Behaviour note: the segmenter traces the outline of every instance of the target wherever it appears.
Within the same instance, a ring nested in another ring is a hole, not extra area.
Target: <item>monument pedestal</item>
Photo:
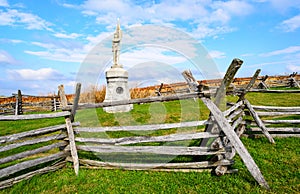
[[[107,85],[105,98],[104,102],[111,102],[123,100],[130,100],[130,94],[128,84],[128,72],[121,67],[113,67],[106,72]],[[128,112],[133,109],[133,105],[131,104],[129,105],[123,105],[107,107],[104,108],[105,111],[110,113],[123,112]]]

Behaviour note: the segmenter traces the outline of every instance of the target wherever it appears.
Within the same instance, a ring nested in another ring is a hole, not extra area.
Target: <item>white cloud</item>
[[[69,41],[61,40],[55,40],[49,39],[45,42],[31,42],[32,45],[37,46],[42,48],[39,50],[24,50],[24,53],[31,55],[37,56],[43,58],[54,61],[73,62],[77,63],[81,63],[84,58],[86,57],[87,53],[91,50],[92,46],[92,45],[88,44],[84,45],[81,44],[76,41],[68,40]]]
[[[274,9],[280,13],[283,13],[290,9],[298,8],[299,10],[300,6],[300,1],[296,0],[270,0],[268,1]]]
[[[62,6],[68,8],[78,9],[79,7],[79,6],[71,4],[65,3],[63,3]]]
[[[299,64],[300,62],[298,59],[293,60],[295,59],[291,60],[278,61],[272,61],[259,63],[250,65],[247,65],[248,68],[260,68],[264,66],[272,66],[270,65],[275,66],[275,65],[282,66],[287,66],[292,65]]]
[[[82,11],[82,14],[88,16],[97,16],[98,15],[97,12],[89,10],[86,10]]]
[[[75,87],[77,83],[76,81],[70,81],[66,83],[65,82],[64,86]]]
[[[296,72],[300,72],[300,65],[296,65],[290,64],[285,67],[289,70],[287,71]]]
[[[103,11],[107,12],[112,11],[116,11],[120,13],[124,13],[126,11],[130,9],[130,5],[124,1],[122,0],[113,0],[115,1],[107,0],[100,0],[102,1],[94,0],[88,0],[84,2],[82,6],[84,9],[98,11]]]
[[[130,85],[150,85],[162,83],[172,83],[177,82],[185,80],[184,79],[181,74],[181,71],[168,64],[155,61],[150,61],[148,62],[143,63],[136,65],[135,65],[128,69],[129,75],[130,75],[129,79]]]
[[[250,14],[253,10],[253,7],[248,3],[244,1],[232,0],[230,1],[217,1],[212,4],[212,8],[213,7],[217,10],[222,10],[228,14],[228,15],[232,15],[241,16]]]
[[[47,43],[37,42],[31,42],[32,45],[38,46],[43,48],[50,49],[55,47],[55,45]]]
[[[207,7],[207,1],[195,1],[183,0],[181,1],[164,1],[158,4],[152,5],[152,6],[148,8],[149,17],[153,17],[153,16],[159,19],[166,21],[183,20],[188,20],[193,19],[204,16],[209,13],[205,7],[206,5]]]
[[[120,61],[124,66],[129,67],[139,64],[151,61],[156,61],[162,63],[169,64],[173,64],[182,63],[188,60],[182,56],[178,56],[178,54],[171,52],[168,54],[163,53],[167,51],[166,49],[165,49],[154,47],[149,46],[141,49],[130,51],[132,52],[126,52],[120,55]]]
[[[16,39],[11,39],[11,41],[10,39],[11,43],[18,44],[19,43],[23,43],[25,41]]]
[[[240,55],[243,57],[249,57],[254,56],[254,53],[245,53]]]
[[[278,50],[277,50],[270,52],[261,54],[260,56],[267,57],[279,55],[286,54],[290,54],[298,52],[300,52],[300,46],[291,46],[289,47],[284,49]]]
[[[205,39],[203,38],[209,37],[218,38],[219,35],[235,31],[237,29],[226,26],[221,26],[213,27],[205,25],[199,24],[197,28],[198,29],[193,30],[192,33],[193,36],[200,39]]]
[[[38,16],[30,13],[25,13],[14,9],[10,9],[6,11],[1,11],[0,9],[0,27],[1,25],[6,26],[25,26],[26,29],[31,30],[47,30],[52,31],[52,30],[49,26],[53,25],[52,24],[44,20]]]
[[[172,64],[172,65],[186,62],[189,59],[193,60],[193,58],[199,52],[203,52],[204,56],[206,56],[206,52],[197,41],[187,34],[181,31],[172,28],[150,25],[140,26],[135,28],[131,28],[123,32],[123,38],[121,44],[121,49],[122,53],[119,61],[127,68],[138,63],[141,63],[151,61],[158,61],[162,63]],[[73,62],[87,64],[97,64],[98,67],[101,62],[107,62],[112,59],[111,43],[112,37],[112,33],[104,32],[96,36],[89,36],[86,38],[89,42],[81,48],[61,47],[55,43],[50,45],[38,42],[34,42],[35,45],[45,48],[45,50],[36,51],[30,50],[26,50],[25,53],[55,61]],[[93,74],[98,72],[94,69],[92,69]],[[170,50],[175,53],[170,54]],[[135,48],[132,50],[127,50],[127,49]]]
[[[1,6],[4,7],[8,7],[9,5],[7,1],[8,0],[0,0],[0,8]]]
[[[214,50],[215,51],[211,51],[209,52],[207,57],[209,57],[213,59],[216,58],[216,59],[225,58],[226,57],[225,53],[220,51]]]
[[[268,0],[252,0],[252,1],[260,3],[264,3],[270,1]]]
[[[283,22],[278,26],[286,32],[292,32],[300,28],[300,14],[298,15],[297,15],[289,19],[283,21]]]
[[[0,64],[16,64],[17,62],[10,54],[3,50],[0,50]]]
[[[81,63],[87,55],[90,50],[91,48],[92,50],[92,45],[87,45],[83,47],[85,48],[71,48],[73,47],[67,48],[52,44],[36,42],[33,42],[34,45],[44,48],[45,50],[36,51],[26,50],[25,49],[24,53],[31,55],[37,56],[43,58],[54,61],[73,62],[77,63]]]
[[[106,24],[110,24],[115,23],[116,18],[120,17],[124,25],[133,24],[143,22],[150,22],[167,23],[171,21],[181,20],[192,20],[196,18],[201,18],[209,13],[204,6],[209,6],[209,2],[207,0],[195,1],[183,0],[167,1],[163,1],[159,3],[151,3],[147,2],[139,3],[133,1],[119,0],[113,0],[115,1],[107,0],[98,1],[96,0],[86,0],[81,6],[83,10],[82,12],[84,15],[95,16],[98,23]]]
[[[4,12],[0,10],[0,25],[12,25],[14,22],[13,16],[7,12]]]
[[[28,80],[54,80],[63,78],[63,75],[56,70],[55,70],[51,68],[42,68],[37,70],[29,69],[21,69],[9,70],[7,71],[9,79],[16,80],[21,80],[25,81]]]
[[[54,36],[60,38],[71,39],[75,39],[83,35],[80,34],[74,33],[69,34],[59,33],[55,33]]]
[[[118,0],[111,1],[107,0],[98,1],[96,0],[86,0],[81,6],[83,15],[90,16],[94,16],[97,23],[106,24],[108,29],[113,28],[117,18],[120,17],[123,26],[129,26],[133,24],[141,24],[145,23],[160,24],[168,24],[173,25],[172,22],[184,21],[186,23],[181,28],[197,36],[197,38],[204,38],[208,36],[217,37],[217,35],[233,31],[233,29],[227,25],[233,16],[244,16],[249,14],[254,10],[251,4],[244,1],[231,0],[226,2],[205,0],[192,1],[188,0],[182,0],[162,1],[156,4],[154,1],[150,2],[137,3],[136,1]]]
[[[24,43],[24,41],[23,40],[15,39],[10,39],[2,38],[4,39],[0,39],[0,42],[3,43],[11,43],[15,44]]]
[[[31,51],[25,50],[24,52],[27,54],[33,55],[48,59],[54,61],[73,62],[80,63],[86,56],[86,54],[84,54],[79,50],[77,51],[65,49],[53,49],[55,50],[39,51]]]
[[[113,34],[110,32],[102,32],[95,36],[87,36],[86,39],[91,43],[94,45],[95,45],[111,35]]]

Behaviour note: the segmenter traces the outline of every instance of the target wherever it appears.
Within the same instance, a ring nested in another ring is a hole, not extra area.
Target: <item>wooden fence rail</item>
[[[76,162],[74,158],[77,154],[76,150],[73,149],[71,141],[74,140],[73,127],[80,124],[77,122],[70,122],[74,117],[75,111],[63,111],[61,112],[42,114],[16,115],[0,115],[0,121],[6,121],[17,122],[25,120],[37,120],[46,118],[51,119],[60,118],[64,118],[66,124],[55,125],[27,131],[19,133],[2,136],[0,136],[0,153],[2,157],[0,157],[0,189],[8,187],[16,183],[29,178],[38,174],[54,171],[65,166],[67,157],[72,157],[75,164]],[[80,85],[78,83],[76,93],[77,100],[73,102],[77,103],[80,93]],[[78,174],[78,166],[74,165],[75,173]]]
[[[245,115],[250,115],[254,113],[257,120],[252,120],[246,119],[243,123],[247,125],[246,132],[242,136],[253,136],[251,137],[261,136],[262,129],[267,130],[272,137],[300,137],[300,120],[289,116],[299,117],[300,113],[300,107],[284,107],[268,106],[264,106],[250,105],[254,109],[252,110],[247,109],[249,108],[245,108]],[[229,110],[234,108],[237,104],[232,103],[228,103],[228,106],[231,107]],[[285,127],[281,126],[285,124]],[[226,113],[227,111],[223,112]]]
[[[47,111],[56,111],[60,109],[61,109],[60,101],[59,99],[60,97],[56,95],[50,96],[42,96],[26,95],[22,94],[20,90],[19,89],[17,94],[13,94],[13,96],[4,98],[1,98],[0,111],[0,115],[3,114],[12,114],[19,115],[24,113],[22,112],[30,113],[28,112]],[[4,103],[2,102],[7,102],[8,100],[8,103]]]
[[[182,156],[212,156],[208,160],[200,161],[193,161],[192,164],[198,167],[194,169],[189,169],[189,172],[193,170],[198,171],[212,167],[212,158],[218,158],[217,160],[220,165],[215,167],[215,173],[221,175],[232,172],[230,165],[235,154],[235,150],[242,158],[250,172],[259,184],[269,189],[269,187],[251,156],[243,145],[239,138],[243,130],[244,125],[242,121],[244,103],[242,102],[231,108],[223,113],[207,98],[205,93],[197,93],[183,94],[175,96],[161,96],[149,98],[114,102],[112,103],[104,103],[79,105],[79,108],[90,108],[121,105],[128,103],[142,103],[173,100],[175,99],[200,98],[212,112],[211,119],[204,121],[197,121],[172,124],[162,124],[135,126],[101,127],[90,128],[84,127],[75,127],[75,137],[76,147],[79,153],[83,151],[94,155],[100,154],[99,158],[89,159],[79,157],[79,163],[88,167],[115,168],[125,168],[137,170],[149,169],[149,167],[155,166],[154,170],[166,170],[183,171],[187,169],[179,167],[191,165],[191,162],[174,162],[177,164],[167,166],[157,162],[156,158],[150,161],[148,154],[165,155]],[[173,133],[167,135],[157,136],[133,136],[117,138],[93,138],[98,133],[102,133],[118,131],[137,131],[169,129],[175,127],[181,127],[192,126],[196,127],[206,125],[212,122],[217,125],[225,133],[201,132]],[[214,138],[213,144],[206,146],[189,146],[185,141],[199,140],[199,144],[203,139]],[[134,161],[132,154],[137,154],[142,158],[148,158],[147,162]],[[225,145],[221,142],[227,138],[232,144]],[[163,146],[154,146],[148,143],[157,143],[158,141]],[[131,162],[118,161],[127,158],[129,157]],[[176,146],[166,145],[170,142],[175,143]],[[107,153],[111,159],[105,160]],[[226,163],[221,163],[224,161],[229,161]],[[197,163],[202,165],[197,166]]]
[[[263,124],[273,137],[300,137],[300,120],[292,119],[291,119],[287,116],[293,116],[300,115],[300,107],[285,107],[265,106],[252,106],[255,111],[260,118]],[[257,128],[258,127],[253,127],[253,125],[258,124],[250,121],[246,121],[247,124],[248,122],[247,132],[244,134],[248,136],[253,136],[253,137],[262,135],[261,134],[261,127]],[[270,119],[270,117],[276,117],[276,119]],[[286,125],[286,127],[282,127],[282,125]]]
[[[126,100],[93,104],[81,104],[77,107],[80,109],[105,107],[121,105],[160,102],[193,98],[200,98],[211,112],[209,119],[206,121],[196,121],[206,125],[206,132],[200,132],[191,131],[186,133],[179,133],[169,132],[168,135],[154,136],[133,136],[117,138],[95,138],[96,133],[106,133],[107,131],[130,131],[143,129],[143,130],[160,130],[160,126],[170,128],[169,124],[165,125],[139,126],[128,126],[97,128],[76,128],[74,140],[77,144],[75,148],[80,152],[79,156],[84,156],[87,152],[89,156],[93,154],[103,156],[102,160],[98,158],[90,159],[78,157],[79,162],[83,165],[85,164],[99,166],[107,164],[109,168],[113,166],[135,166],[142,169],[151,166],[157,165],[157,160],[153,160],[145,162],[137,162],[132,155],[133,154],[147,158],[151,155],[170,155],[183,157],[188,156],[203,156],[197,158],[206,158],[201,161],[192,161],[195,162],[201,162],[202,166],[201,165],[195,170],[201,170],[198,168],[209,168],[209,164],[214,160],[222,164],[218,166],[213,171],[218,175],[222,175],[231,171],[229,166],[222,163],[225,160],[230,162],[236,153],[238,153],[251,174],[257,182],[265,188],[269,187],[258,167],[241,141],[239,137],[243,132],[245,125],[242,121],[245,107],[244,99],[241,97],[242,102],[235,106],[224,114],[218,107],[222,99],[226,95],[226,91],[229,87],[237,71],[240,67],[243,61],[239,59],[234,59],[227,71],[216,93],[214,102],[209,99],[210,95],[209,91],[205,91],[195,83],[198,87],[191,87],[191,93],[168,96],[161,96],[139,99]],[[176,170],[186,170],[178,168],[178,166],[185,166],[184,162],[176,162]],[[198,140],[198,146],[189,145],[187,141],[193,141]],[[123,160],[127,157],[131,162],[127,163]],[[252,80],[249,88],[247,87],[244,93],[253,85]],[[197,122],[186,122],[189,124],[193,125]],[[62,110],[71,110],[70,106]],[[168,170],[173,170],[171,164]],[[184,125],[176,124],[179,128]],[[159,166],[154,170],[161,170]],[[111,158],[105,161],[106,156]],[[73,158],[74,164],[78,161]],[[268,130],[263,132],[268,135]],[[164,170],[167,165],[162,165]],[[159,145],[153,145],[153,143],[159,143]],[[205,156],[213,156],[209,159]],[[202,146],[204,139],[206,143]],[[206,140],[211,138],[211,142]]]
[[[252,89],[248,92],[255,92],[270,93],[300,93],[300,90],[274,90],[260,89]]]
[[[68,136],[66,132],[66,125],[56,125],[58,126],[48,127],[20,133],[3,136],[0,137],[0,151],[5,157],[0,158],[0,188],[5,188],[15,183],[37,174],[44,173],[62,167],[65,163],[64,159],[69,155],[68,151],[64,150],[64,149],[69,143],[65,140]],[[39,147],[32,149],[27,145],[39,145]],[[36,154],[39,154],[43,152],[42,157],[37,157]],[[19,118],[13,120],[19,120],[20,116],[24,116],[26,115],[14,116]],[[7,115],[6,118],[1,120],[7,120]],[[0,116],[1,119],[5,116]],[[42,165],[42,168],[37,166]],[[30,169],[30,173],[29,174],[28,169]],[[60,165],[57,166],[58,162]],[[59,151],[59,149],[63,151]]]
[[[207,125],[206,119],[205,121],[197,121],[177,123],[133,126],[109,127],[95,127],[91,128],[83,127],[76,127],[74,130],[76,135],[75,140],[79,144],[76,146],[79,152],[83,151],[87,152],[105,154],[111,154],[115,153],[120,157],[124,156],[125,158],[131,154],[140,154],[140,157],[147,156],[148,158],[147,162],[134,162],[131,158],[131,162],[120,162],[102,161],[97,158],[93,159],[79,158],[80,165],[83,165],[110,169],[113,168],[132,169],[137,170],[159,170],[164,171],[168,168],[168,171],[197,171],[209,168],[213,169],[219,165],[227,165],[229,166],[233,164],[233,160],[211,161],[201,161],[168,163],[169,161],[162,163],[157,162],[155,159],[156,156],[166,155],[177,156],[211,156],[223,154],[231,150],[231,147],[215,148],[208,147],[190,146],[184,144],[192,140],[200,140],[204,138],[216,138],[220,137],[220,134],[214,134],[206,132],[196,132],[194,131],[195,127]],[[146,131],[165,130],[185,127],[190,127],[194,132],[178,133],[172,133],[167,135],[155,136],[148,135],[146,136],[134,136],[115,138],[94,138],[94,134],[109,132],[132,131]],[[148,144],[156,142],[159,142],[165,144],[169,142],[177,142],[176,146],[167,145],[157,146],[152,146]],[[147,143],[146,145],[139,145],[142,143]],[[148,159],[152,156],[152,160]],[[155,156],[149,154],[154,154]]]

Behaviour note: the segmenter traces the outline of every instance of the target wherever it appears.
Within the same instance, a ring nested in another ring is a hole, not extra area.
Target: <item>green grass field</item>
[[[212,175],[208,172],[191,172],[187,173],[177,172],[130,171],[120,170],[110,170],[88,169],[80,168],[79,176],[75,176],[71,164],[66,168],[52,173],[36,176],[29,180],[23,181],[9,188],[0,191],[0,193],[300,193],[300,138],[275,138],[276,145],[270,144],[266,138],[251,139],[243,138],[241,139],[254,159],[271,188],[271,190],[267,191],[258,185],[250,174],[238,155],[234,158],[236,162],[233,167],[240,171],[235,174],[229,174],[219,177]],[[135,105],[134,110],[129,113],[111,114],[105,113],[102,109],[82,110],[77,113],[76,121],[80,121],[82,126],[108,126],[134,124],[157,123],[166,123],[207,119],[209,111],[201,102],[190,100],[179,102],[178,101],[159,103]],[[252,104],[257,105],[282,106],[300,106],[300,94],[278,94],[256,93],[250,93],[246,96]],[[50,119],[43,122],[26,121],[18,122],[0,122],[0,135],[4,135],[18,132],[44,126],[58,122],[63,124],[63,120],[56,120]],[[234,101],[238,98],[230,96],[227,100]],[[115,137],[121,134],[110,134]],[[24,130],[25,123],[27,127]]]

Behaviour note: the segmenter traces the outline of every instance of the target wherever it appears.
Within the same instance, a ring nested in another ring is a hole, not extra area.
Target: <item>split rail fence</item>
[[[264,178],[257,165],[239,138],[248,127],[248,123],[244,119],[247,112],[251,115],[260,132],[268,138],[271,143],[275,143],[267,127],[268,123],[261,120],[262,113],[254,111],[262,107],[252,106],[245,97],[250,90],[258,76],[260,69],[256,72],[249,84],[243,89],[236,92],[240,99],[229,108],[222,112],[219,108],[221,101],[230,85],[237,71],[241,66],[243,61],[234,58],[223,79],[221,85],[213,96],[215,101],[211,100],[211,93],[201,86],[190,76],[185,77],[188,83],[190,93],[165,96],[161,96],[112,102],[108,102],[93,104],[78,104],[80,91],[80,84],[77,85],[73,106],[67,105],[63,89],[60,93],[60,98],[63,108],[62,112],[45,114],[8,116],[0,116],[0,121],[12,121],[26,119],[59,118],[64,119],[65,124],[0,137],[0,151],[5,157],[0,157],[0,188],[4,188],[22,180],[27,179],[35,175],[56,170],[63,167],[67,161],[72,162],[75,174],[78,174],[79,166],[85,167],[113,169],[117,168],[133,170],[178,171],[193,171],[212,170],[218,175],[235,172],[237,170],[232,168],[234,155],[238,154],[253,177],[260,185],[268,189],[269,185]],[[77,109],[97,108],[130,104],[136,104],[156,102],[161,102],[186,99],[200,99],[210,111],[209,119],[202,121],[198,120],[188,122],[133,126],[97,127],[80,127],[78,123],[74,122],[74,117]],[[178,129],[176,133],[171,130],[165,135],[154,136],[150,135],[143,135],[152,132],[169,130],[170,129]],[[16,148],[28,145],[41,145],[41,147],[23,151]],[[109,138],[108,133],[124,133],[131,134],[120,137]],[[205,131],[193,130],[199,127],[205,127]],[[291,110],[286,112],[282,108],[281,112],[290,113]],[[181,133],[179,129],[185,129]],[[32,159],[32,155],[38,158]],[[49,142],[45,146],[44,142]],[[195,143],[190,144],[191,140]]]
[[[129,104],[134,104],[156,102],[160,102],[193,98],[199,98],[205,103],[212,113],[212,120],[184,122],[179,123],[133,126],[105,127],[76,127],[74,130],[76,135],[75,136],[76,147],[79,153],[79,163],[84,166],[94,168],[96,167],[110,169],[146,170],[165,171],[201,171],[204,169],[213,170],[218,175],[222,175],[228,173],[236,172],[236,169],[231,169],[236,151],[242,157],[245,164],[250,172],[260,185],[269,188],[258,167],[240,140],[238,131],[243,127],[242,119],[243,112],[233,108],[223,113],[218,108],[209,98],[205,97],[203,93],[191,93],[174,96],[163,96],[110,103],[106,103],[79,105],[78,109],[95,108]],[[209,125],[216,125],[222,128],[222,132],[195,132],[176,133],[158,136],[130,136],[118,138],[95,138],[100,133],[105,134],[108,132],[139,132],[139,133],[152,131],[184,128],[193,127],[206,126]],[[184,162],[173,161],[169,162],[160,159],[164,158],[171,159],[168,156],[180,157],[189,156],[201,158],[200,161]],[[189,146],[183,141],[199,140],[199,144],[204,139],[210,139],[214,142],[203,146],[195,145]],[[88,159],[83,156],[87,155],[89,156],[96,154],[97,158]],[[152,143],[158,143],[154,147]],[[70,157],[68,161],[73,161]],[[224,141],[228,142],[225,145]]]
[[[243,97],[253,84],[255,80],[247,87],[245,92],[240,94],[240,101],[223,113],[218,107],[237,71],[241,67],[242,61],[238,59],[234,59],[227,71],[221,85],[217,91],[214,102],[210,99],[210,95],[209,91],[205,91],[195,83],[193,79],[188,79],[191,93],[166,96],[161,96],[112,102],[99,103],[95,104],[80,104],[77,109],[97,108],[111,106],[157,102],[161,102],[173,100],[180,100],[193,98],[195,99],[199,98],[207,107],[211,112],[209,119],[204,121],[180,122],[182,123],[148,125],[134,126],[98,127],[75,127],[75,142],[79,157],[77,162],[72,158],[68,157],[68,161],[74,162],[87,167],[113,169],[117,168],[133,170],[181,171],[190,171],[213,170],[218,175],[235,172],[237,170],[232,168],[233,158],[237,152],[254,178],[262,187],[269,188],[267,183],[255,162],[239,138],[245,126],[243,122],[243,111],[244,101]],[[113,132],[136,132],[136,134],[147,134],[151,131],[196,127],[202,126],[206,128],[204,132],[190,131],[179,133],[168,133],[168,135],[153,136],[145,135],[138,135],[114,138],[107,137],[106,134]],[[182,162],[181,157],[193,157],[193,160],[188,162]],[[273,144],[274,141],[267,131],[263,130]],[[196,140],[197,144],[186,144],[186,141],[195,141]],[[165,158],[170,161],[161,160]],[[169,159],[173,157],[174,161]]]
[[[252,114],[257,117],[261,118],[262,123],[260,125],[264,126],[268,131],[272,137],[300,137],[300,119],[293,119],[293,116],[300,115],[300,107],[284,107],[262,106],[251,106],[253,107],[246,112],[247,115]],[[245,120],[247,126],[246,131],[244,135],[247,136],[254,137],[261,136],[261,130],[259,124],[256,128],[251,121]]]
[[[43,123],[43,119],[56,119],[54,123],[62,123],[57,125],[49,126],[19,133],[2,136],[0,138],[0,189],[8,187],[23,180],[31,178],[33,176],[57,170],[65,166],[67,156],[77,157],[77,153],[74,149],[74,140],[73,127],[79,125],[79,123],[73,122],[76,108],[76,103],[78,103],[80,92],[80,84],[78,84],[76,90],[76,96],[74,99],[74,104],[69,111],[63,111],[54,113],[42,114],[14,115],[10,115],[0,116],[0,122],[10,122],[13,126],[13,122],[23,122],[22,126],[15,125],[21,127],[29,120],[38,120]],[[67,106],[66,96],[61,96],[63,106]],[[75,172],[78,173],[78,168],[75,163]]]
[[[7,103],[1,103],[0,106],[0,115],[21,115],[26,112],[26,113],[42,111],[51,111],[55,112],[62,109],[61,108],[59,99],[59,95],[47,96],[40,96],[26,95],[22,94],[20,90],[17,91],[19,92],[10,97],[1,98],[1,101],[10,101]]]

